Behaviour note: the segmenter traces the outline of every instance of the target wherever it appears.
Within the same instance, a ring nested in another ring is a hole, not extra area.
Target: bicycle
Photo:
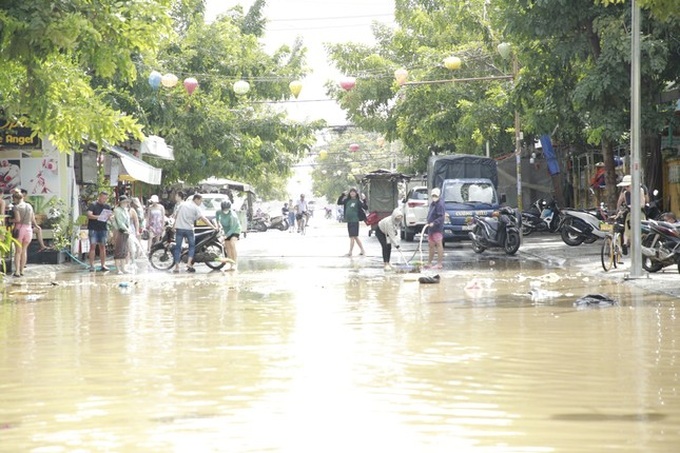
[[[621,211],[611,219],[613,221],[602,222],[601,227],[601,231],[609,231],[605,237],[601,249],[601,263],[605,272],[617,267],[618,264],[622,264],[623,248],[622,242],[624,229],[623,218],[623,213],[626,211]]]
[[[307,211],[306,211],[301,214],[299,221],[298,219],[298,221],[299,225],[298,230],[302,235],[305,235],[308,222],[310,215]]]

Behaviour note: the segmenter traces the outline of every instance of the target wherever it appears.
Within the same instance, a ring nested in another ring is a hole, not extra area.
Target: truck
[[[469,235],[472,225],[470,221],[473,215],[489,216],[505,202],[505,195],[497,195],[498,177],[496,161],[488,157],[460,154],[444,155],[431,156],[428,162],[427,180],[429,193],[434,188],[439,188],[445,204],[446,214],[444,229],[444,241],[460,241],[469,239]]]

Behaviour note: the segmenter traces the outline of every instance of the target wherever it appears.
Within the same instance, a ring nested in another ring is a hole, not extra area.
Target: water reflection
[[[601,451],[667,452],[680,442],[677,355],[678,324],[674,300],[643,293],[631,285],[596,281],[591,276],[546,270],[537,263],[489,257],[471,273],[468,261],[441,273],[440,285],[422,285],[410,274],[387,274],[368,261],[260,259],[231,274],[108,276],[78,273],[67,276],[56,285],[39,285],[38,299],[29,301],[30,287],[8,287],[0,310],[0,451],[299,451],[536,452]],[[573,300],[593,292],[604,293],[620,302],[618,306],[578,311]]]

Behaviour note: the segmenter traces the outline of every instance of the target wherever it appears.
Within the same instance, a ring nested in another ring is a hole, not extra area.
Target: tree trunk
[[[613,143],[609,140],[606,139],[602,141],[601,147],[605,168],[605,199],[604,201],[608,209],[612,212],[616,209],[616,205],[618,197],[617,188],[616,186],[617,182],[616,178],[614,157],[613,150]]]

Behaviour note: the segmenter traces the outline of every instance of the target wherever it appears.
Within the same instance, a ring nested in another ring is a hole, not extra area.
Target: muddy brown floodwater
[[[202,266],[196,275],[152,272],[125,276],[73,272],[6,286],[0,310],[0,452],[381,452],[615,452],[664,453],[676,451],[680,442],[679,329],[675,299],[640,291],[633,286],[550,268],[529,260],[492,255],[476,261],[468,250],[447,251],[447,258],[459,262],[441,273],[441,284],[420,285],[413,274],[383,273],[375,238],[367,239],[368,258],[342,258],[347,243],[339,226],[322,233],[251,235],[239,244],[244,255],[238,273],[209,273]],[[618,305],[600,308],[574,307],[573,301],[588,293],[604,293],[618,301]]]

